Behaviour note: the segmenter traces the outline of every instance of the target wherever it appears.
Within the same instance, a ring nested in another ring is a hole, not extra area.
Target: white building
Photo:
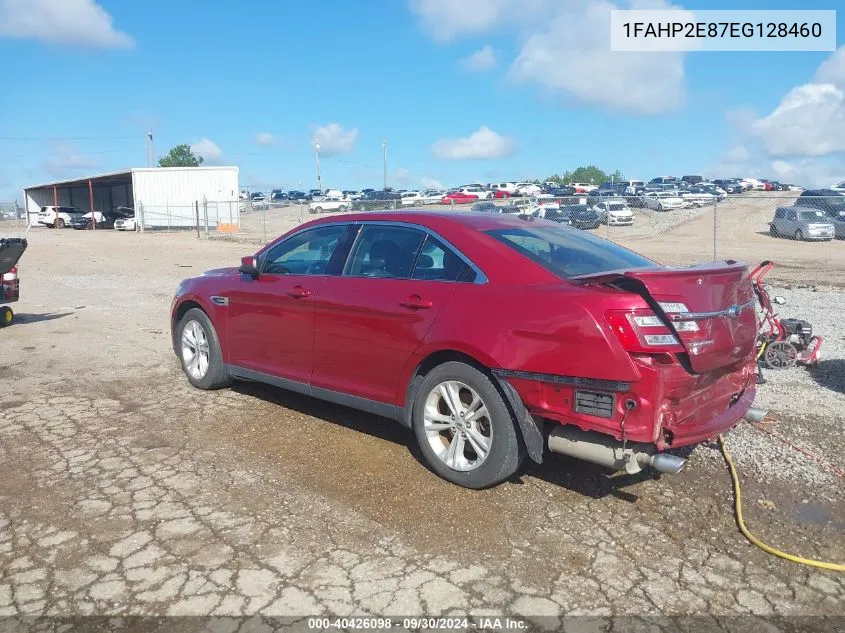
[[[105,212],[121,207],[134,209],[138,225],[143,229],[184,228],[209,225],[213,227],[219,224],[240,225],[238,167],[228,166],[204,167],[135,168],[125,171],[32,186],[24,189],[24,204],[29,224],[37,224],[37,216],[42,206],[71,206],[86,212],[92,211]]]

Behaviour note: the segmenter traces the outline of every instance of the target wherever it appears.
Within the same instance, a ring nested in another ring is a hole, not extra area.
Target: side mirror
[[[256,278],[259,276],[258,263],[257,258],[254,256],[241,257],[241,265],[239,268],[240,273]]]
[[[783,305],[786,303],[786,299],[784,297],[780,296],[775,296],[773,299],[774,304]]]

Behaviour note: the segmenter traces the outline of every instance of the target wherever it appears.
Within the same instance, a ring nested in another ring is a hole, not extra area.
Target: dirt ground
[[[845,576],[779,561],[748,544],[737,532],[731,507],[730,480],[713,446],[696,450],[689,468],[676,477],[610,478],[590,466],[554,456],[498,488],[476,493],[451,486],[424,469],[410,433],[388,421],[270,388],[241,384],[214,394],[189,388],[169,344],[169,305],[178,281],[207,269],[233,264],[255,247],[235,242],[196,239],[192,234],[125,234],[34,229],[22,265],[22,294],[16,323],[0,333],[0,615],[187,615],[512,614],[548,630],[561,626],[560,616],[725,615],[845,616]],[[804,481],[779,476],[775,466],[770,479],[744,475],[747,522],[768,543],[805,556],[845,562],[845,494],[840,479]],[[785,274],[824,283],[845,278],[843,243],[801,244],[759,236],[761,251],[747,233],[759,223],[738,209],[719,220],[724,234],[738,233],[719,255],[778,259]],[[640,251],[677,263],[696,255],[696,226],[708,224],[704,216],[665,232],[660,239],[630,238]],[[825,414],[831,440],[823,456],[843,468],[838,444],[845,424],[845,406]],[[816,425],[785,405],[776,412],[784,433],[806,434]],[[778,444],[755,429],[745,429],[757,442]]]

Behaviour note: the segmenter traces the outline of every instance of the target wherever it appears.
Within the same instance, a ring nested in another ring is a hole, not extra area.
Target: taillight
[[[677,337],[660,320],[651,310],[633,310],[627,311],[615,310],[607,312],[606,317],[608,322],[625,349],[630,352],[671,352],[684,351]]]
[[[3,275],[3,281],[14,281],[18,279],[17,272],[17,266],[11,268],[8,272]]]

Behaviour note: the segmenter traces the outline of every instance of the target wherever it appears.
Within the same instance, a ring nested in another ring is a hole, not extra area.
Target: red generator
[[[27,240],[23,238],[0,238],[0,326],[8,326],[13,322],[14,313],[9,304],[19,300],[19,281],[17,265],[28,245]]]
[[[752,271],[750,276],[761,310],[757,349],[758,366],[763,365],[770,369],[787,369],[797,364],[811,367],[817,364],[821,355],[820,349],[824,339],[813,332],[812,324],[800,319],[782,319],[775,313],[773,304],[783,305],[785,301],[780,297],[771,299],[762,281],[775,264],[769,260],[763,262]],[[762,374],[758,374],[759,381]]]

